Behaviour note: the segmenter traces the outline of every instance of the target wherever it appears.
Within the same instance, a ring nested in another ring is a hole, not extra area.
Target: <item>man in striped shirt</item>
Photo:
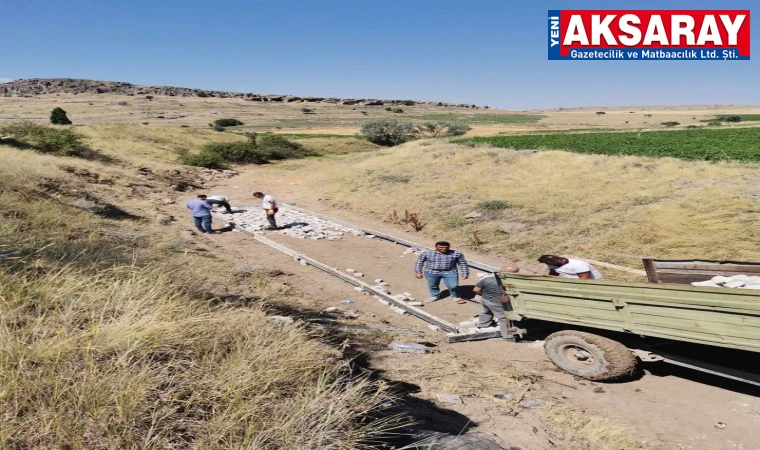
[[[419,257],[414,268],[416,278],[421,279],[424,277],[427,281],[428,287],[431,297],[425,301],[432,302],[440,299],[440,282],[442,279],[445,285],[449,290],[451,297],[459,304],[466,304],[466,300],[462,299],[459,292],[458,275],[465,279],[469,278],[469,268],[466,260],[463,254],[457,251],[451,250],[448,242],[440,241],[435,244],[435,250],[429,250],[422,253]]]

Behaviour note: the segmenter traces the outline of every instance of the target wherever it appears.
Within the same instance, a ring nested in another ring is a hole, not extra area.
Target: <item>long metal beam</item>
[[[309,265],[313,266],[325,272],[362,289],[367,292],[377,296],[421,319],[437,326],[443,330],[452,333],[460,333],[461,331],[458,327],[451,323],[408,304],[389,295],[377,290],[370,285],[314,259],[299,253],[283,245],[269,239],[259,234],[248,231],[243,229],[242,231],[251,235],[258,241]]]
[[[374,230],[346,222],[326,216],[318,214],[308,210],[285,203],[283,206],[302,213],[311,215],[318,218],[329,221],[373,235],[379,238],[387,240],[407,247],[428,250],[432,250],[432,248],[415,243],[411,241]],[[498,268],[474,261],[468,260],[468,265],[473,268],[493,273],[498,272]]]

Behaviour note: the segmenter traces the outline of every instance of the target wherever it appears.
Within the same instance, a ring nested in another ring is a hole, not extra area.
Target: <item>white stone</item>
[[[384,280],[382,279],[376,279],[375,278],[374,283],[378,284],[383,283]]]
[[[356,270],[351,268],[347,268],[349,269],[344,270],[349,273],[353,273],[357,271]]]
[[[756,290],[760,290],[760,283],[756,283],[758,284],[748,284],[744,286],[743,285],[743,289]]]
[[[412,296],[412,294],[408,292],[403,292],[402,294],[407,297],[411,298]]]
[[[744,286],[745,285],[745,281],[738,280],[734,280],[734,281],[725,282],[724,287],[731,288],[739,288]]]
[[[364,274],[360,272],[356,272],[352,275],[355,277],[360,278],[364,276]]]
[[[477,326],[477,322],[475,321],[465,321],[459,323],[460,328],[469,328]]]
[[[386,306],[389,306],[390,304],[390,302],[379,297],[376,298],[378,302]]]
[[[437,326],[432,324],[428,324],[427,326],[430,330],[435,331],[440,331],[440,328]]]
[[[707,281],[696,282],[692,282],[691,285],[701,287],[722,287],[711,280],[707,280]]]
[[[392,310],[397,313],[403,315],[407,313],[408,312],[403,309],[398,307],[391,307]]]
[[[406,303],[410,306],[423,306],[423,303],[421,302],[408,302],[410,303]]]
[[[363,288],[358,286],[353,288],[355,289],[354,290],[358,292],[362,292],[363,290]]]
[[[324,308],[323,312],[329,313],[337,311],[339,309],[336,307],[329,307],[325,309]]]

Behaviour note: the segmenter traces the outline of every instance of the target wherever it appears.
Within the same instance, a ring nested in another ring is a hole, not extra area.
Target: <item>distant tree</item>
[[[55,107],[51,112],[50,120],[52,124],[63,125],[68,125],[73,123],[68,119],[66,111],[59,107]]]
[[[208,94],[207,93],[203,91],[199,91],[198,93],[197,91],[197,96],[203,98],[207,98],[208,96]]]
[[[151,95],[147,95],[145,98],[150,101],[153,101],[151,100],[155,97]]]
[[[416,105],[416,102],[412,100],[403,100],[401,103],[406,106],[412,106]]]
[[[404,112],[403,108],[397,107],[398,108],[393,108],[392,111],[394,113],[404,113]]]
[[[230,118],[226,118],[224,119],[218,119],[213,122],[213,124],[219,126],[224,127],[237,126],[245,124],[237,119]]]
[[[734,116],[727,116],[722,118],[722,120],[726,122],[730,122],[737,123],[742,121],[744,117],[737,115]]]
[[[603,111],[599,111],[595,113],[598,115],[604,115],[607,113]]]
[[[367,121],[362,125],[361,132],[369,141],[379,145],[390,146],[398,145],[416,138],[418,133],[417,129],[413,124],[402,122],[392,119],[383,119],[385,120]]]
[[[680,125],[680,123],[678,122],[672,121],[668,121],[670,122],[663,122],[660,124],[667,127],[671,127]]]

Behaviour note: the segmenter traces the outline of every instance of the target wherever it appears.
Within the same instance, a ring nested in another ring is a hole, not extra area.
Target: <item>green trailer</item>
[[[746,382],[760,386],[760,378],[757,374],[711,363],[695,358],[665,353],[669,343],[691,343],[696,348],[722,348],[746,356],[748,362],[760,355],[760,292],[737,289],[699,287],[669,284],[626,283],[603,280],[584,280],[545,276],[523,276],[510,273],[499,273],[505,293],[509,298],[507,317],[516,325],[515,330],[534,320],[561,324],[565,329],[547,336],[544,346],[547,355],[561,369],[582,377],[595,380],[615,379],[632,373],[639,361],[663,361]]]

